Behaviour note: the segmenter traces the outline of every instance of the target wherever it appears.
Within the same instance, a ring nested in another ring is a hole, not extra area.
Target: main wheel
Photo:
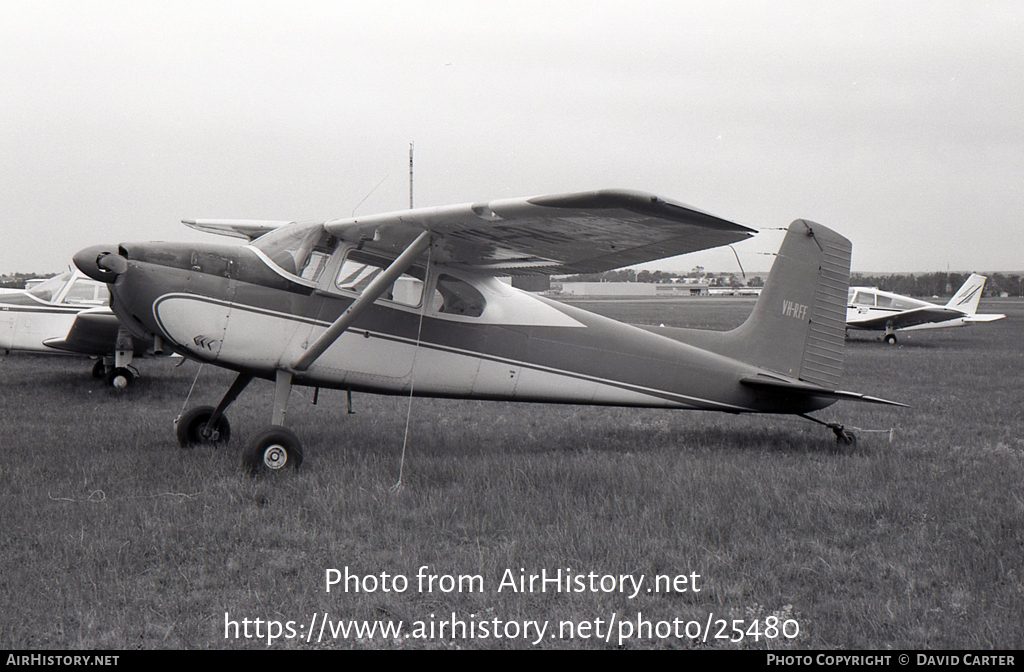
[[[289,466],[297,470],[303,461],[303,454],[300,441],[293,431],[281,426],[273,425],[259,433],[251,440],[243,453],[243,465],[251,475],[257,475],[270,472],[278,472]]]
[[[130,386],[137,376],[130,370],[124,367],[117,367],[106,373],[106,382],[112,387],[117,390],[123,390]]]
[[[196,445],[205,444],[220,444],[227,443],[230,439],[230,425],[223,413],[213,427],[208,424],[215,410],[213,406],[200,406],[190,410],[181,416],[177,422],[176,431],[177,438],[182,448],[190,448]]]
[[[895,334],[889,333],[891,334],[886,334],[883,338],[884,342],[889,345],[894,345],[898,342]]]
[[[92,369],[92,374],[93,378],[100,379],[105,378],[106,374],[106,367],[102,359],[98,359],[95,363]]]

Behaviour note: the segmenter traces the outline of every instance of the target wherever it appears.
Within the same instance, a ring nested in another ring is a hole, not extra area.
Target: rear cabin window
[[[434,310],[439,313],[475,317],[482,315],[485,305],[484,296],[474,287],[461,279],[442,273],[437,279],[434,303]]]
[[[894,298],[892,302],[892,307],[901,310],[908,310],[920,307],[922,305],[912,300],[898,298]]]

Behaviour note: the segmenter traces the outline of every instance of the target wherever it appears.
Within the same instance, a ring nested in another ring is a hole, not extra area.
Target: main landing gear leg
[[[846,430],[842,424],[836,423],[828,423],[805,414],[801,414],[801,417],[816,423],[827,427],[831,429],[835,435],[837,444],[840,447],[853,449],[856,448],[857,442],[856,436],[852,431]]]
[[[890,325],[887,325],[885,333],[882,340],[888,345],[895,345],[897,342],[897,338],[895,333],[895,329]]]
[[[251,382],[253,378],[250,374],[239,373],[216,408],[209,406],[202,406],[194,408],[182,415],[176,422],[176,432],[179,443],[183,448],[189,448],[201,444],[220,444],[227,443],[230,438],[230,426],[224,412],[227,408]]]
[[[290,466],[297,470],[303,459],[303,455],[301,443],[295,433],[284,426],[286,410],[292,387],[292,372],[279,370],[276,373],[274,403],[271,426],[258,433],[249,443],[243,453],[243,465],[251,475],[255,476],[264,473],[280,471]]]

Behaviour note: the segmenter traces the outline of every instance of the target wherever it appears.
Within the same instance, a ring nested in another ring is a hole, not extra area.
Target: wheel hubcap
[[[284,467],[288,460],[287,450],[282,446],[276,444],[267,447],[264,452],[263,457],[264,464],[270,469],[276,470]]]
[[[112,381],[112,384],[114,388],[121,390],[125,389],[128,385],[127,377],[119,375],[114,377]]]
[[[200,428],[199,435],[202,440],[214,442],[219,441],[219,431],[207,424],[203,424]]]

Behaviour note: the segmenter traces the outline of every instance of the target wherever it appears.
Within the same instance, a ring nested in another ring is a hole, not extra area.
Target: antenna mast
[[[413,157],[414,143],[411,142],[409,152],[409,208],[413,210]]]

